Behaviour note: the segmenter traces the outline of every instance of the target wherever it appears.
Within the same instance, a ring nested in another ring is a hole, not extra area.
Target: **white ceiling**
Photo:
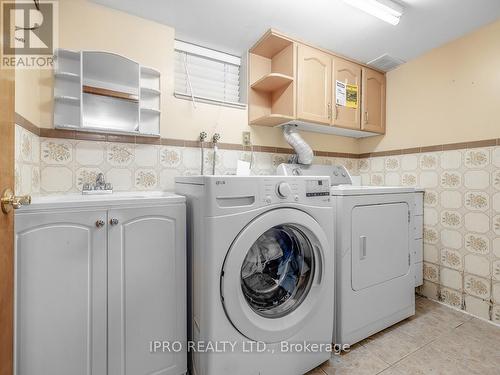
[[[265,31],[271,27],[290,35],[363,62],[369,61],[385,53],[408,61],[424,53],[429,50],[461,36],[500,17],[500,0],[409,0],[399,1],[405,8],[405,12],[398,26],[393,26],[367,14],[349,6],[340,0],[153,0],[93,0],[94,2],[118,9],[174,27],[176,31],[176,38],[241,56]]]

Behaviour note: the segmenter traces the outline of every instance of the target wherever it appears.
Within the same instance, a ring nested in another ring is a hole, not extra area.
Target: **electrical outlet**
[[[251,144],[251,133],[246,131],[242,132],[242,144],[245,146],[250,146]]]

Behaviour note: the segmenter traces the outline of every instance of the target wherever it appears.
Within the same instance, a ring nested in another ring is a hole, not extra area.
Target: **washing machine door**
[[[324,285],[322,276],[327,272],[333,273],[333,264],[325,261],[325,256],[334,256],[327,239],[319,224],[311,216],[300,210],[288,208],[283,208],[270,211],[256,218],[243,229],[233,243],[226,257],[221,278],[221,297],[228,318],[236,329],[252,341],[276,342],[288,339],[300,330],[305,322],[310,320],[321,302],[323,293],[333,293],[333,285]],[[325,264],[332,265],[332,270],[325,270]]]

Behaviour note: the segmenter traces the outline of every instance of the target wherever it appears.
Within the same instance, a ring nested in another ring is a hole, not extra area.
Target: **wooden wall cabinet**
[[[361,79],[362,68],[357,64],[353,63],[341,58],[333,58],[333,68],[334,72],[333,83],[333,87],[334,107],[331,125],[342,128],[356,130],[361,130]],[[336,81],[351,85],[354,85],[358,87],[357,100],[357,107],[350,107],[339,105],[335,93]]]
[[[298,71],[297,76],[298,80],[297,91],[297,119],[304,121],[310,121],[316,123],[329,125],[331,121],[332,89],[332,65],[333,61],[332,56],[321,51],[304,45],[298,45]]]
[[[302,43],[270,29],[248,52],[248,75],[249,81],[248,104],[250,125],[275,126],[294,124],[305,130],[361,138],[385,133],[385,75],[375,70],[327,51]],[[350,93],[357,93],[347,106],[345,96],[337,95],[337,83],[351,86]]]
[[[385,133],[386,101],[386,82],[385,75],[372,69],[367,68],[363,68],[362,75],[363,75],[362,106],[362,124],[361,129],[365,131],[378,133],[382,134]]]

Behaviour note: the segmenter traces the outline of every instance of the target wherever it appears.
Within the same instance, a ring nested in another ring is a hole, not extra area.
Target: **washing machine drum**
[[[274,210],[260,216],[250,223],[237,237],[227,255],[221,279],[221,293],[226,313],[232,324],[244,335],[253,340],[272,342],[285,340],[297,332],[316,310],[323,287],[321,281],[324,265],[324,256],[328,249],[326,237],[318,223],[309,215],[299,210],[285,208]]]
[[[288,314],[300,305],[310,288],[314,271],[314,256],[312,246],[310,242],[302,231],[293,225],[286,224],[274,227],[268,230],[258,238],[250,248],[243,262],[241,270],[241,286],[245,297],[249,305],[256,313],[266,317],[278,317]]]

